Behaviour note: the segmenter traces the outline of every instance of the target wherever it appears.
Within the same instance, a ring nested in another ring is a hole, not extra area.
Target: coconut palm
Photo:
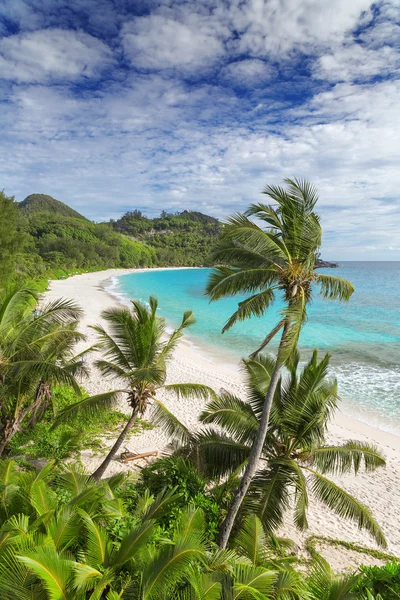
[[[286,179],[287,188],[268,186],[262,191],[274,202],[274,206],[260,203],[251,205],[245,214],[237,214],[229,219],[223,230],[213,258],[223,265],[214,269],[208,281],[207,292],[211,300],[217,300],[221,297],[242,294],[251,294],[248,298],[240,302],[237,309],[224,326],[224,332],[238,322],[253,316],[261,317],[273,303],[277,292],[283,295],[285,306],[280,320],[252,356],[256,355],[282,330],[275,367],[266,395],[258,434],[254,439],[252,453],[221,531],[220,542],[222,548],[226,547],[236,516],[256,471],[268,427],[270,409],[282,366],[296,345],[302,326],[306,319],[306,309],[316,287],[324,298],[348,300],[353,292],[353,286],[347,281],[338,277],[317,273],[318,258],[322,232],[318,215],[313,211],[318,199],[317,190],[307,181]],[[262,223],[261,227],[248,217],[255,217]]]
[[[132,309],[124,308],[112,308],[103,312],[102,316],[109,328],[109,332],[101,326],[95,326],[99,342],[98,346],[103,352],[103,357],[96,362],[97,367],[104,376],[120,380],[124,388],[88,398],[66,408],[57,418],[56,424],[74,419],[78,413],[90,416],[93,412],[114,406],[121,395],[125,395],[131,411],[129,419],[107,456],[93,474],[93,479],[100,479],[117,453],[139,415],[143,415],[150,401],[154,402],[160,410],[168,413],[167,408],[155,397],[161,389],[172,392],[181,397],[193,397],[203,399],[208,399],[215,394],[209,387],[194,383],[166,384],[167,365],[178,342],[181,338],[184,330],[195,322],[192,311],[185,311],[180,326],[167,336],[165,320],[157,317],[157,298],[150,297],[148,306],[139,301],[132,301]]]
[[[336,380],[327,380],[329,355],[319,360],[315,350],[312,357],[299,373],[299,356],[295,352],[287,363],[288,374],[280,377],[274,396],[268,431],[262,450],[259,465],[242,508],[242,514],[253,512],[258,515],[267,531],[274,532],[282,523],[284,513],[292,508],[295,526],[301,530],[307,529],[307,511],[309,503],[309,490],[319,500],[341,517],[352,520],[371,534],[379,545],[386,546],[384,535],[367,507],[329,478],[330,475],[352,472],[357,473],[363,463],[366,471],[371,471],[385,464],[385,459],[374,445],[351,440],[345,443],[332,446],[326,443],[325,436],[329,420],[336,410],[338,400]],[[242,361],[247,381],[247,397],[246,401],[225,392],[208,404],[200,417],[206,428],[192,436],[186,448],[179,451],[191,457],[207,476],[224,486],[235,486],[249,459],[262,416],[265,394],[275,369],[275,361],[263,355],[256,358]]]
[[[0,299],[0,457],[12,438],[28,419],[40,416],[51,397],[53,385],[61,383],[71,385],[80,396],[80,388],[75,376],[79,373],[84,373],[83,354],[74,357],[73,351],[76,343],[85,337],[77,331],[78,320],[82,312],[76,304],[70,301],[60,299],[43,305],[37,310],[38,296],[31,290],[18,288],[9,291]]]

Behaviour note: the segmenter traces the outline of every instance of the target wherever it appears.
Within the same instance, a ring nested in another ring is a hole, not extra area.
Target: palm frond
[[[232,598],[239,599],[253,598],[257,600],[263,598],[270,598],[273,591],[274,585],[276,578],[276,572],[261,566],[254,566],[240,563],[233,566],[233,593]]]
[[[79,415],[87,415],[89,418],[98,413],[114,406],[117,402],[121,395],[121,394],[126,393],[125,390],[116,390],[88,397],[66,407],[66,408],[59,412],[52,426],[52,429],[56,428],[59,424],[71,422]]]
[[[223,297],[245,293],[254,293],[262,290],[267,286],[271,285],[275,278],[274,271],[267,268],[253,268],[249,267],[239,268],[220,266],[212,270],[206,286],[206,292],[212,301],[217,300]]]
[[[336,299],[342,301],[348,301],[351,297],[354,291],[354,286],[348,281],[342,278],[335,276],[322,274],[318,274],[316,280],[320,287],[320,292],[323,297],[331,300]]]
[[[216,398],[217,396],[214,390],[210,387],[202,384],[196,383],[178,383],[174,384],[169,384],[164,386],[164,390],[172,392],[179,398],[192,398],[196,399],[207,400],[211,398]]]
[[[224,477],[243,468],[248,460],[251,450],[251,445],[242,443],[232,440],[231,436],[208,429],[203,429],[196,437],[196,450],[199,454],[202,465],[202,470],[213,478],[217,478]]]
[[[222,428],[227,435],[231,437],[233,441],[244,443],[252,441],[258,430],[259,422],[254,413],[250,404],[227,392],[223,392],[207,405],[200,415],[199,419],[202,423],[209,424],[214,424]]]
[[[312,450],[307,457],[307,462],[323,473],[344,473],[352,470],[357,474],[362,462],[367,473],[387,464],[385,458],[375,445],[367,443],[362,443],[358,441],[351,440],[340,446],[324,446]]]
[[[154,535],[155,531],[154,520],[146,520],[144,523],[133,528],[122,537],[119,549],[113,559],[113,565],[122,565],[133,557],[141,548],[147,544]]]
[[[252,564],[256,566],[264,564],[266,557],[266,550],[267,544],[266,537],[261,520],[254,514],[246,516],[241,525],[241,529],[234,541],[234,546],[240,554],[250,560]]]
[[[107,567],[109,562],[109,544],[108,536],[104,527],[97,523],[88,513],[81,509],[78,509],[78,513],[83,523],[86,530],[86,547],[85,552],[90,565],[98,567]]]
[[[168,409],[163,403],[156,399],[152,413],[151,421],[154,426],[163,428],[162,429],[167,433],[168,437],[177,441],[180,445],[189,443],[192,438],[192,432],[172,413]]]
[[[270,287],[238,303],[238,308],[227,321],[222,330],[223,334],[238,322],[245,320],[251,317],[260,317],[264,315],[275,299],[274,288]]]
[[[18,556],[18,559],[38,576],[47,591],[49,600],[68,600],[69,594],[68,595],[67,585],[72,573],[73,562],[69,560],[60,557],[57,553],[54,548],[50,547],[38,548],[34,551],[23,555]]]
[[[340,517],[349,519],[357,523],[359,528],[368,531],[378,544],[383,547],[387,546],[385,537],[381,529],[373,517],[370,509],[363,504],[347,492],[318,472],[307,467],[306,470],[312,474],[312,487],[313,493],[333,511],[337,513]]]

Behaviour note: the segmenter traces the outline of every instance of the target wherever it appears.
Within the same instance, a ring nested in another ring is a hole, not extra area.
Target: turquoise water
[[[349,279],[355,287],[355,291],[349,303],[332,302],[316,297],[308,311],[309,318],[300,337],[300,349],[304,358],[315,347],[332,355],[332,371],[338,379],[340,393],[344,401],[342,410],[369,423],[387,430],[400,434],[400,262],[346,262],[333,271],[329,269],[325,272]],[[171,325],[177,325],[184,310],[192,309],[198,321],[190,331],[191,338],[196,344],[212,346],[226,362],[233,362],[254,350],[277,322],[282,304],[279,298],[266,316],[259,319],[255,318],[238,324],[230,331],[221,336],[221,327],[236,308],[239,298],[227,298],[211,303],[203,293],[209,272],[208,269],[149,271],[121,276],[114,278],[109,291],[125,299],[133,298],[146,300],[151,293],[159,298],[160,316],[164,316]]]

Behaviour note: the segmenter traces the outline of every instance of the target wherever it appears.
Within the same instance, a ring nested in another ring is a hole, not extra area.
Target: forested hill
[[[13,250],[15,257],[14,270],[17,276],[39,279],[64,276],[72,273],[118,267],[124,268],[157,265],[156,250],[141,242],[133,240],[115,231],[111,223],[95,224],[69,206],[47,195],[33,194],[27,197],[23,202],[17,203],[3,194],[0,198],[0,202],[9,211],[9,219],[13,219],[18,230],[18,241],[17,250]]]
[[[71,273],[116,267],[167,266],[199,266],[211,264],[210,254],[222,225],[215,218],[196,212],[184,212],[177,214],[162,212],[160,217],[150,219],[138,211],[129,212],[116,221],[94,223],[78,212],[51,196],[40,194],[32,194],[19,203],[0,192],[0,237],[4,242],[0,248],[0,281],[7,277],[24,277],[39,279],[66,276]]]
[[[18,207],[25,215],[29,216],[39,212],[48,212],[62,216],[75,218],[87,221],[86,217],[85,217],[64,203],[48,195],[40,194],[31,194],[25,198],[22,202],[18,203]]]
[[[111,223],[115,230],[130,237],[143,242],[156,249],[158,262],[161,265],[194,266],[211,264],[211,258],[210,254],[222,227],[221,223],[213,217],[194,211],[184,211],[177,214],[173,214],[163,211],[159,217],[150,219],[137,210],[125,213],[119,220]]]

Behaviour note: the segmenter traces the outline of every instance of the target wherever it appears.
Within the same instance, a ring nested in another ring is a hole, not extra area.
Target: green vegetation
[[[157,255],[157,264],[161,266],[208,266],[213,264],[211,253],[212,249],[215,245],[222,228],[221,223],[215,218],[193,211],[184,211],[178,214],[170,214],[163,211],[160,217],[151,219],[144,216],[141,212],[136,210],[128,213],[113,223],[114,230],[141,241],[155,248]]]
[[[24,240],[20,233],[19,229],[20,221],[18,212],[13,198],[9,198],[2,192],[0,192],[0,290],[2,286],[2,282],[6,282],[11,278],[17,262],[17,257],[20,246],[24,244]]]
[[[400,597],[400,562],[396,561],[391,561],[382,567],[374,566],[362,566],[360,569],[361,577],[354,589],[358,596],[370,600],[378,600],[380,597],[383,600],[398,600]]]
[[[18,208],[22,211],[25,216],[31,216],[38,213],[52,213],[61,216],[70,217],[75,219],[86,220],[84,216],[79,213],[65,204],[48,195],[40,194],[31,194],[18,204]]]
[[[244,215],[240,214],[230,218],[223,230],[217,247],[213,254],[214,260],[227,266],[219,266],[211,274],[207,287],[207,292],[211,300],[217,300],[225,296],[251,293],[247,299],[239,303],[237,311],[230,317],[223,330],[229,329],[238,321],[242,321],[252,316],[262,316],[274,301],[276,291],[283,292],[285,304],[281,319],[252,356],[256,355],[282,330],[277,356],[265,396],[257,435],[252,446],[252,450],[220,535],[220,546],[225,549],[237,514],[254,477],[266,438],[271,408],[281,369],[296,347],[302,327],[306,320],[307,307],[311,300],[315,284],[319,287],[321,295],[330,299],[349,300],[354,290],[352,284],[338,277],[317,273],[319,252],[322,235],[319,216],[313,211],[318,198],[317,190],[306,181],[286,179],[287,189],[269,185],[263,191],[276,205],[252,204]],[[248,217],[255,217],[266,226],[261,228]]]
[[[37,309],[37,296],[27,288],[15,288],[4,294],[0,301],[0,454],[2,456],[8,444],[24,424],[33,427],[42,417],[52,399],[54,384],[68,384],[78,395],[81,391],[75,376],[85,373],[84,354],[75,356],[73,351],[76,343],[85,337],[77,331],[78,320],[82,313],[81,309],[69,300],[58,300],[46,304]]]
[[[52,404],[48,407],[41,420],[32,427],[25,428],[17,432],[7,447],[11,456],[23,456],[25,460],[38,459],[53,459],[60,461],[71,456],[78,457],[81,449],[89,449],[93,452],[104,452],[104,438],[113,439],[121,426],[127,422],[129,416],[119,410],[98,412],[90,420],[79,416],[73,426],[61,425],[55,431],[52,427],[56,414],[79,401],[80,397],[71,387],[61,385],[54,388],[53,393]],[[138,418],[131,431],[131,435],[153,428],[150,423]],[[88,396],[86,392],[82,391],[81,397],[84,398]]]
[[[167,365],[178,342],[181,338],[184,330],[195,322],[193,313],[187,310],[183,315],[181,325],[166,338],[166,321],[156,316],[158,304],[156,298],[149,297],[149,308],[142,302],[132,301],[133,306],[131,310],[126,308],[112,308],[104,311],[102,315],[108,326],[107,332],[102,326],[95,326],[99,340],[99,347],[105,357],[95,362],[97,367],[105,377],[124,379],[125,388],[84,399],[64,409],[57,417],[56,423],[73,421],[77,415],[91,417],[97,413],[113,406],[121,394],[125,395],[131,411],[130,417],[109,453],[92,476],[96,480],[102,477],[111,461],[116,455],[139,415],[143,415],[150,401],[154,402],[160,414],[169,414],[167,408],[155,397],[158,391],[163,390],[172,392],[183,398],[207,398],[214,393],[205,385],[187,383],[166,385]]]
[[[24,219],[23,227],[27,234],[32,251],[37,255],[37,262],[28,269],[28,274],[33,278],[50,274],[57,270],[64,270],[64,275],[72,272],[86,270],[97,270],[114,267],[128,267],[151,266],[156,262],[156,255],[153,249],[139,242],[131,240],[115,232],[111,224],[96,224],[89,221],[62,203],[48,196],[34,195],[29,197],[19,205]]]

